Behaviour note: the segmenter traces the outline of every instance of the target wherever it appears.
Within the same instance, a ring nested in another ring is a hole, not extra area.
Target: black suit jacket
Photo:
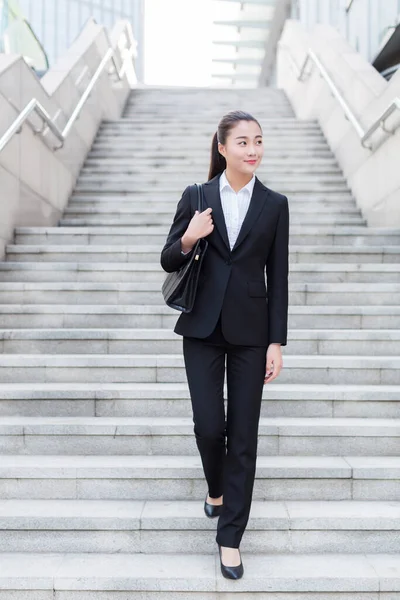
[[[203,262],[193,312],[180,314],[173,331],[180,335],[203,338],[212,333],[222,309],[221,322],[223,334],[227,341],[233,344],[260,346],[267,346],[271,343],[287,344],[289,223],[288,197],[266,187],[257,177],[248,209],[237,239],[231,252],[219,191],[220,174],[203,184],[205,208],[212,207],[213,232],[205,238],[209,243]],[[181,197],[160,258],[162,268],[167,272],[179,270],[194,250],[185,256],[181,254],[181,239],[197,207],[196,193],[191,194],[189,185]]]

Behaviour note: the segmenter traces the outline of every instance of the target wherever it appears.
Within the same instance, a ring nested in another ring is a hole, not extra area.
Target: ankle
[[[209,503],[213,505],[221,505],[223,501],[223,497],[222,495],[217,498],[210,497],[209,493],[208,495],[207,493],[207,503]]]
[[[221,553],[221,560],[225,566],[239,566],[241,562],[241,557],[239,549],[240,548],[226,547],[220,545]]]

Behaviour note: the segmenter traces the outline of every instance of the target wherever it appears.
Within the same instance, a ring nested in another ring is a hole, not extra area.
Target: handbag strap
[[[195,183],[195,185],[197,188],[197,199],[198,197],[197,205],[197,209],[199,212],[199,213],[203,211],[203,196],[204,192],[203,191],[203,187],[201,183]]]

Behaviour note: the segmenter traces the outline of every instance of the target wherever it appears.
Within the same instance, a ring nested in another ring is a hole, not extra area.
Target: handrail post
[[[62,132],[43,106],[36,98],[32,98],[19,114],[0,139],[0,153],[12,138],[14,134],[20,132],[24,123],[34,110],[42,120],[42,126],[39,130],[35,128],[30,124],[35,134],[42,134],[45,129],[46,124],[55,136],[60,142],[60,146],[53,146],[53,151],[56,151],[64,146],[65,140],[70,132],[73,125],[78,118],[91,92],[109,60],[112,60],[119,80],[122,80],[126,63],[132,56],[133,48],[136,52],[136,43],[132,34],[129,23],[126,21],[123,31],[127,35],[128,39],[131,43],[127,56],[122,60],[122,68],[119,70],[115,60],[115,51],[108,40],[110,46],[103,57],[94,74],[90,80]]]
[[[373,149],[372,144],[366,144],[366,140],[380,127],[386,133],[393,135],[397,128],[390,130],[385,127],[385,122],[390,115],[396,110],[400,110],[400,97],[395,97],[390,104],[374,123],[373,123],[366,132],[363,127],[353,112],[327,71],[321,60],[311,48],[308,49],[305,58],[301,67],[299,68],[290,51],[288,46],[280,43],[279,46],[287,51],[287,55],[296,72],[297,81],[303,82],[303,77],[308,62],[311,61],[317,66],[319,73],[326,82],[332,93],[339,103],[343,110],[345,118],[349,120],[356,132],[358,136],[362,146],[369,150]]]

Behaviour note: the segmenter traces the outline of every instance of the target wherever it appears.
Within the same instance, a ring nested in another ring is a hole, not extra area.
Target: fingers
[[[201,213],[200,214],[198,210],[196,210],[194,214],[196,215],[201,214],[206,216],[210,216],[212,211],[212,208],[208,208],[205,210]]]
[[[274,368],[272,363],[269,364],[267,363],[265,376],[264,381],[264,383],[266,383],[272,379],[274,375]]]
[[[265,378],[264,379],[264,383],[268,383],[277,378],[281,370],[281,366],[276,365],[276,366],[271,362],[272,363],[267,363],[266,370]]]

